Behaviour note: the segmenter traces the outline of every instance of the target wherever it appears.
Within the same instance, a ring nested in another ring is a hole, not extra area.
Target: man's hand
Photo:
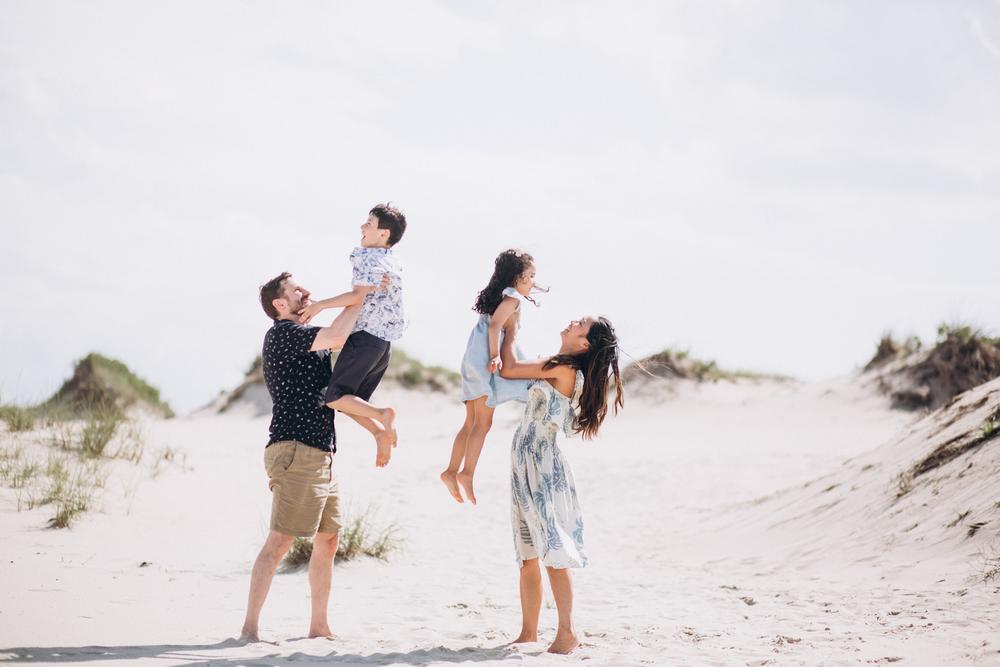
[[[302,325],[308,325],[315,316],[324,310],[323,306],[317,302],[313,302],[306,306],[298,312],[299,318],[299,323]]]

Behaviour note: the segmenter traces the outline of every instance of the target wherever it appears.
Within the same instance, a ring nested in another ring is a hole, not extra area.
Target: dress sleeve
[[[502,292],[502,296],[507,297],[512,297],[516,299],[520,302],[524,300],[522,296],[514,287],[506,287]]]

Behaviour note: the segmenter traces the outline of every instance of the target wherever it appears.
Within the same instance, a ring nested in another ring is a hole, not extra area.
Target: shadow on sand
[[[264,643],[249,645],[237,639],[230,639],[214,644],[177,644],[122,646],[31,647],[0,648],[0,663],[78,663],[121,660],[126,661],[155,658],[189,666],[286,665],[299,665],[310,662],[321,662],[342,665],[358,665],[373,666],[398,664],[409,665],[425,665],[437,662],[475,662],[517,659],[520,655],[507,645],[490,648],[467,648],[456,650],[442,647],[414,650],[409,652],[375,653],[366,655],[342,653],[337,651],[310,653],[298,651],[285,655],[265,652],[271,647]],[[238,648],[250,648],[240,656],[212,655],[213,651]]]

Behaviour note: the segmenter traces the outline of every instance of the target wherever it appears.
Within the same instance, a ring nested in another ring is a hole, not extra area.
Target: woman
[[[623,393],[618,364],[618,341],[611,323],[605,318],[588,317],[571,322],[561,333],[561,347],[555,356],[530,362],[519,360],[515,352],[518,314],[507,320],[501,352],[501,377],[531,380],[524,415],[514,437],[512,451],[512,525],[516,552],[520,565],[520,591],[522,611],[522,631],[514,643],[537,642],[537,629],[542,599],[540,560],[546,567],[558,612],[558,632],[548,652],[568,654],[579,645],[572,621],[572,585],[569,568],[584,567],[587,562],[583,538],[583,522],[571,469],[556,444],[559,429],[569,436],[578,432],[587,440],[596,435],[608,411],[608,395],[613,377],[615,392],[615,413],[623,404]]]

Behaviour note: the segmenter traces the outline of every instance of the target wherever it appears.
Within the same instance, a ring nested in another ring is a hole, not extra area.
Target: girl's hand
[[[300,325],[308,325],[313,318],[323,310],[322,306],[315,302],[313,302],[299,311]]]
[[[501,357],[498,355],[491,359],[487,367],[487,371],[491,374],[496,373],[500,371],[502,367],[502,362]]]

